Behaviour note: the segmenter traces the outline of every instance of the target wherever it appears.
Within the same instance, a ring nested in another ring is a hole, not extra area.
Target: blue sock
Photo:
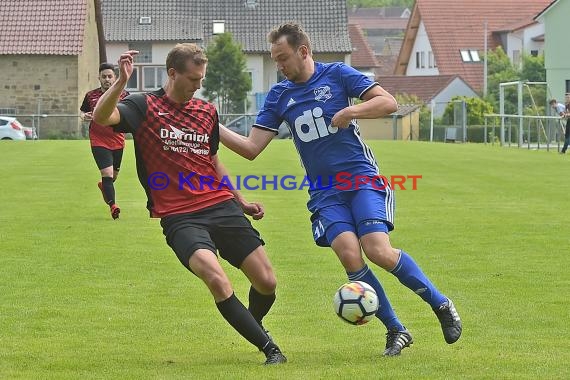
[[[376,291],[379,302],[379,307],[376,315],[386,327],[388,330],[396,328],[400,331],[406,330],[405,329],[398,319],[388,300],[383,288],[377,278],[365,263],[363,268],[356,272],[347,272],[348,278],[351,281],[362,281],[368,284]]]
[[[416,293],[433,308],[436,308],[447,301],[447,298],[442,294],[436,288],[425,275],[420,268],[411,257],[403,251],[400,251],[400,257],[396,266],[391,272],[404,285]]]

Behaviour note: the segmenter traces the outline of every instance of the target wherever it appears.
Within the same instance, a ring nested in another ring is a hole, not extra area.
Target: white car
[[[25,127],[15,118],[13,117],[0,116],[0,140],[16,140],[37,139],[37,136],[33,128]]]

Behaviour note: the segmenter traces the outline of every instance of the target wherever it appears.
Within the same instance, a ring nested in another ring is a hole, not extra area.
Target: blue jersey
[[[373,177],[379,175],[379,170],[371,149],[361,139],[356,120],[352,120],[347,129],[331,127],[331,119],[340,110],[351,105],[354,98],[361,98],[364,93],[377,84],[353,68],[342,63],[333,63],[327,64],[316,62],[314,74],[306,83],[296,84],[286,79],[272,87],[268,94],[263,107],[257,117],[254,127],[276,131],[282,122],[287,123],[312,187],[309,191],[310,197],[308,208],[312,212],[336,202],[334,195],[343,190],[348,190],[349,177],[360,176]],[[368,184],[362,184],[359,188],[373,188]]]

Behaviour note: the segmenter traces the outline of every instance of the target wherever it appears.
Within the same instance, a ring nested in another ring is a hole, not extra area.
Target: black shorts
[[[93,156],[99,170],[106,168],[110,166],[113,166],[114,171],[119,171],[121,165],[123,153],[123,149],[112,150],[99,146],[92,146],[91,148]]]
[[[235,199],[232,199],[196,212],[168,216],[161,219],[161,224],[167,243],[173,250],[182,264],[189,270],[189,260],[192,254],[198,249],[208,249],[215,253],[218,251],[221,257],[230,263],[233,267],[239,268],[246,257],[264,243],[258,231],[254,229],[249,220],[245,216],[241,208]]]

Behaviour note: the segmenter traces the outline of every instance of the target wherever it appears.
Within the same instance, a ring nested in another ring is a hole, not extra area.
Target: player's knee
[[[340,253],[342,254],[337,254],[342,264],[346,271],[350,272],[354,272],[360,270],[364,265],[364,261],[360,252],[358,251],[347,250],[347,251]]]
[[[227,276],[219,274],[213,274],[206,277],[202,279],[216,300],[220,300],[227,299],[232,294],[233,290],[230,282]]]
[[[397,262],[399,255],[399,251],[391,247],[389,241],[385,241],[381,242],[376,242],[376,244],[369,244],[363,245],[363,249],[365,254],[368,259],[377,265],[387,270],[392,269]]]
[[[260,285],[260,289],[263,294],[271,294],[275,292],[277,285],[277,280],[273,272],[271,271],[267,273],[266,273],[261,284]]]

